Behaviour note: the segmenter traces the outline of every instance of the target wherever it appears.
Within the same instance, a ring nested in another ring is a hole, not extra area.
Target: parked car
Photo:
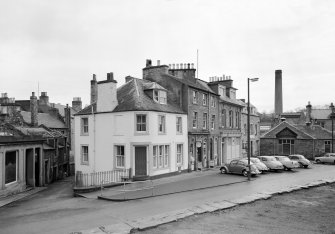
[[[319,157],[315,157],[315,162],[318,163],[334,163],[335,165],[335,153],[325,153],[324,155]]]
[[[228,173],[241,174],[245,176],[248,176],[248,172],[249,170],[248,165],[248,161],[245,159],[235,159],[237,160],[233,160],[228,164],[224,164],[226,165],[221,166],[220,170],[222,174]],[[253,163],[250,163],[251,173],[251,175],[256,175],[261,173]]]
[[[259,158],[251,157],[250,160],[257,168],[261,173],[263,173],[269,170],[269,169],[265,164],[261,162]]]
[[[298,162],[301,168],[302,167],[307,168],[311,166],[311,162],[302,155],[296,154],[292,155],[287,156],[290,158],[290,159]]]
[[[270,170],[278,171],[280,170],[284,170],[284,167],[282,163],[277,160],[276,159],[274,156],[259,156],[260,161],[264,163],[269,169]]]
[[[298,162],[296,161],[291,160],[286,156],[275,156],[276,159],[283,164],[284,168],[284,170],[290,170],[296,168],[298,168],[300,166]]]

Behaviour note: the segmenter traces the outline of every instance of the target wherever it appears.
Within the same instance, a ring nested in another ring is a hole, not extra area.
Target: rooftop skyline
[[[247,99],[247,78],[259,77],[259,81],[251,84],[251,101],[260,112],[274,110],[274,96],[275,70],[282,70],[283,86],[283,111],[290,111],[300,107],[305,107],[310,100],[313,106],[328,105],[333,101],[332,88],[334,75],[335,31],[333,24],[335,20],[335,2],[330,0],[318,1],[311,0],[279,1],[270,0],[184,1],[164,0],[120,1],[67,1],[63,0],[55,2],[38,0],[30,1],[4,1],[0,2],[0,28],[2,36],[0,38],[0,76],[0,91],[18,99],[29,99],[31,92],[46,91],[53,103],[71,104],[72,97],[81,97],[84,105],[89,104],[90,81],[94,72],[99,80],[105,80],[107,72],[113,72],[119,86],[123,85],[125,76],[129,75],[141,78],[146,59],[152,59],[154,66],[159,59],[162,64],[185,63],[197,63],[197,49],[199,53],[199,78],[209,82],[209,77],[226,75],[231,76],[237,89],[237,98]]]

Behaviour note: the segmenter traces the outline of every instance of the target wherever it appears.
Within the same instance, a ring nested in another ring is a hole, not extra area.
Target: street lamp
[[[259,80],[259,78],[248,78],[248,95],[247,112],[247,141],[248,147],[247,145],[248,150],[247,154],[248,158],[248,170],[249,168],[248,175],[248,179],[250,182],[251,177],[251,173],[250,156],[250,123],[250,89],[249,87],[250,81],[253,82],[255,82]]]
[[[334,135],[334,128],[333,130],[334,126],[333,124],[334,114],[334,107],[333,103],[331,103],[330,108],[331,108],[331,112],[330,117],[332,121],[332,141],[331,146],[332,144],[331,152],[334,153],[334,147],[333,143]]]

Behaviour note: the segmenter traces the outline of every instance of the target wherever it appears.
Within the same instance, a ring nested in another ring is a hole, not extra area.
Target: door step
[[[149,179],[149,176],[145,175],[141,176],[133,176],[133,181],[144,181]]]

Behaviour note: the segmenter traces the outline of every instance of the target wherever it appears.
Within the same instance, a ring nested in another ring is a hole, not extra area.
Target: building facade
[[[188,169],[187,144],[187,116],[167,95],[167,90],[156,83],[127,76],[126,83],[118,88],[112,73],[108,73],[107,80],[97,82],[95,76],[91,83],[97,87],[91,88],[91,96],[92,104],[75,114],[75,155],[76,173],[89,173],[130,169],[131,178],[140,179],[184,171]]]
[[[254,156],[259,156],[260,154],[260,117],[257,111],[256,107],[251,104],[250,105],[250,151],[251,157]],[[242,119],[241,123],[242,131],[242,155],[243,157],[247,157],[247,150],[248,146],[247,141],[247,119],[248,117],[247,104],[244,99],[241,99],[242,103],[244,106],[242,110]]]
[[[281,155],[300,154],[304,155],[307,159],[314,159],[315,156],[318,156],[326,152],[330,152],[331,146],[331,132],[325,129],[318,125],[304,124],[306,125],[293,125],[283,120],[282,122],[274,127],[269,131],[263,135],[261,137],[260,151],[261,155]]]
[[[229,162],[232,158],[241,158],[241,110],[243,106],[236,99],[236,90],[233,86],[230,77],[218,79],[211,78],[209,83],[195,77],[195,69],[192,64],[183,64],[161,65],[158,60],[157,66],[153,66],[151,60],[147,60],[146,66],[143,70],[143,79],[156,82],[164,86],[168,91],[168,96],[176,102],[188,115],[188,151],[191,169],[197,170],[206,167],[211,167]]]

